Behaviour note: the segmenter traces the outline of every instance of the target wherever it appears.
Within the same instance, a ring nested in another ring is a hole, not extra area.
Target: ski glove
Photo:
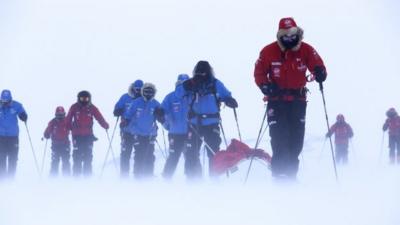
[[[270,83],[268,84],[264,84],[260,86],[260,88],[263,94],[266,96],[270,97],[274,97],[278,95],[279,89],[278,85],[274,83]]]
[[[120,128],[123,128],[129,125],[130,121],[131,120],[125,119],[121,119]]]
[[[122,115],[124,111],[124,109],[122,108],[116,108],[116,110],[115,108],[113,112],[114,116],[118,117],[121,116],[122,116]]]
[[[326,69],[321,66],[315,66],[314,70],[315,80],[319,83],[321,83],[325,81],[327,76]]]
[[[27,114],[24,112],[23,112],[18,115],[18,116],[21,121],[26,122],[28,118]]]
[[[238,106],[238,104],[236,100],[232,97],[228,98],[224,101],[226,106],[232,108],[237,108]]]
[[[156,120],[162,124],[165,122],[165,114],[163,109],[161,108],[156,108],[154,112],[154,113]]]

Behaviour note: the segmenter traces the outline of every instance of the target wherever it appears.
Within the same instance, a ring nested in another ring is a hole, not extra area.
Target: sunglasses
[[[79,97],[79,101],[84,102],[89,102],[90,100],[90,98],[88,97]]]

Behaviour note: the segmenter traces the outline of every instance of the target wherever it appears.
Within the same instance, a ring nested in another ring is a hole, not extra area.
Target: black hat
[[[91,100],[91,95],[88,91],[84,90],[82,91],[80,91],[77,96],[78,99],[77,99],[79,103],[86,104],[90,102]]]
[[[208,61],[199,61],[196,65],[193,71],[193,76],[197,76],[197,75],[210,77],[211,76],[213,75],[213,70]]]

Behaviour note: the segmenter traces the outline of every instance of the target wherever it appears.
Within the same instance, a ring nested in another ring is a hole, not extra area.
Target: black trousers
[[[129,175],[130,167],[130,161],[133,148],[134,141],[134,137],[132,134],[125,132],[121,132],[121,144],[120,163],[120,173],[121,177],[126,177]]]
[[[17,136],[10,137],[6,136],[1,136],[0,139],[0,179],[8,177],[11,178],[15,177],[16,170],[18,158],[19,144],[19,140]]]
[[[169,144],[169,153],[163,172],[163,177],[169,179],[172,177],[175,172],[178,163],[182,152],[185,152],[186,155],[186,151],[184,151],[186,146],[187,134],[168,134]]]
[[[134,135],[133,145],[135,150],[134,155],[134,165],[133,169],[134,177],[138,179],[145,178],[149,178],[153,177],[154,173],[154,161],[155,163],[154,148],[155,136],[144,136]]]
[[[191,125],[189,130],[187,144],[187,148],[185,156],[185,173],[188,178],[198,178],[202,176],[202,169],[200,161],[200,150],[202,143],[202,138],[206,143],[207,153],[210,165],[213,159],[214,154],[219,151],[221,141],[219,124],[213,124],[211,125],[203,126],[199,126]],[[215,176],[210,169],[209,172],[210,176]]]
[[[391,164],[396,162],[396,157],[398,157],[400,158],[400,136],[390,135],[389,138],[389,156]],[[400,163],[399,161],[400,159],[398,159],[398,163]]]
[[[287,176],[288,177],[295,178],[297,174],[299,163],[298,157],[302,151],[304,139],[305,127],[306,105],[307,105],[306,101],[294,100],[296,101],[269,101],[267,107],[269,128],[271,140],[271,145],[273,153],[271,164],[272,175],[275,177]]]
[[[335,144],[336,162],[336,163],[341,164],[347,164],[348,160],[348,144]]]
[[[71,172],[70,159],[70,143],[57,143],[53,142],[51,147],[52,151],[51,163],[50,174],[52,176],[58,176],[60,162],[62,162],[62,174],[65,176],[69,176]]]
[[[73,139],[73,176],[79,176],[83,174],[85,176],[91,176],[92,174],[92,162],[93,156],[92,151],[93,147],[93,143],[95,139],[92,134],[87,136],[74,136]]]

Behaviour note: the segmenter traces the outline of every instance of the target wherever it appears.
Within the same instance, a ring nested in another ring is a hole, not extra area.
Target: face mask
[[[298,45],[299,41],[300,40],[299,35],[295,35],[287,36],[289,35],[285,35],[281,37],[280,40],[283,46],[287,49],[291,49]]]

